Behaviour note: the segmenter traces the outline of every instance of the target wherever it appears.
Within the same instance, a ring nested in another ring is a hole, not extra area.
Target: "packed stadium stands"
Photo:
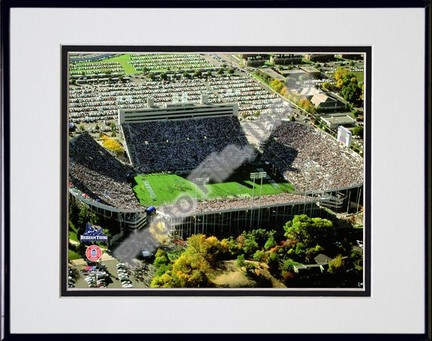
[[[193,170],[209,155],[214,152],[221,152],[227,145],[234,144],[240,147],[247,145],[247,141],[236,116],[225,116],[223,117],[211,117],[186,120],[154,121],[128,124],[124,123],[122,127],[132,163],[138,171],[142,173],[187,170]]]
[[[344,146],[332,137],[308,125],[285,121],[272,132],[269,138],[268,143],[263,155],[265,160],[275,165],[288,180],[295,185],[298,191],[326,191],[361,186],[363,182],[363,159],[352,151]]]
[[[88,133],[84,133],[71,140],[69,144],[69,180],[71,185],[78,190],[85,196],[105,204],[124,209],[136,209],[141,207],[136,198],[128,181],[128,176],[132,174],[133,170],[130,166],[124,164],[119,161],[105,149],[94,140]]]

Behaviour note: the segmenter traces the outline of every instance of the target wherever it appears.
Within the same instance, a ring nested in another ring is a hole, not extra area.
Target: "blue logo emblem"
[[[101,227],[87,223],[85,232],[80,237],[80,241],[81,243],[90,242],[102,242],[107,243],[109,238],[105,235],[104,235]]]

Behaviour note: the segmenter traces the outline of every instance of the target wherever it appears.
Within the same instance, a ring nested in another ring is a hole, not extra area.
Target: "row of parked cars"
[[[106,268],[104,265],[100,265],[96,266],[89,266],[85,267],[81,270],[84,275],[84,279],[87,284],[89,288],[101,288],[107,287],[107,279],[109,278],[109,274],[107,273]]]
[[[131,281],[129,277],[130,276],[130,272],[126,264],[122,263],[118,263],[116,266],[119,280],[121,281],[122,287],[127,288],[133,288],[132,282]]]
[[[70,267],[68,270],[68,288],[74,288],[76,283],[76,281],[73,270]]]

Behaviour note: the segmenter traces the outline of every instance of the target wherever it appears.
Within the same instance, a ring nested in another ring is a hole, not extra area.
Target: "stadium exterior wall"
[[[335,212],[348,212],[353,206],[357,207],[362,206],[362,186],[343,189],[332,192],[318,193],[314,195],[309,194],[305,194],[304,200],[270,205],[255,206],[247,208],[238,208],[214,211],[203,212],[199,211],[195,213],[185,217],[174,218],[164,217],[168,222],[168,226],[172,227],[171,233],[175,234],[185,239],[192,234],[201,233],[218,236],[223,235],[229,235],[232,233],[240,233],[245,230],[250,230],[260,228],[276,229],[282,226],[296,214],[306,214],[310,216],[328,216],[328,212],[321,208],[327,208]]]
[[[127,229],[128,230],[138,230],[143,228],[147,226],[147,214],[144,207],[138,210],[130,210],[120,209],[115,207],[102,204],[93,200],[82,197],[79,192],[69,189],[70,196],[69,196],[71,200],[77,200],[86,205],[96,214],[105,218],[114,220],[118,223],[121,230]]]
[[[280,205],[261,207],[255,207],[251,209],[243,209],[227,210],[220,212],[202,212],[186,217],[169,219],[169,226],[174,227],[172,233],[186,239],[193,234],[202,233],[207,235],[222,236],[228,236],[234,234],[239,234],[244,231],[248,231],[259,228],[272,229],[277,229],[281,227],[296,214],[306,214],[310,216],[324,215],[324,212],[317,204],[317,200],[301,203],[280,204]]]
[[[363,200],[362,185],[361,186],[337,190],[333,192],[328,191],[319,193],[304,193],[304,200],[266,205],[209,211],[197,211],[185,217],[172,218],[164,215],[156,209],[157,215],[161,215],[166,221],[171,230],[171,234],[186,238],[193,234],[200,233],[219,236],[260,228],[276,229],[282,226],[296,214],[306,214],[310,216],[322,216],[327,214],[321,207],[326,207],[338,212],[347,211],[354,206],[358,207]],[[114,220],[118,223],[121,231],[139,230],[148,227],[151,219],[147,214],[144,207],[138,210],[125,210],[102,204],[83,197],[77,192],[70,189],[70,196],[74,199],[88,205],[91,210],[102,217]],[[336,199],[329,201],[328,197]]]

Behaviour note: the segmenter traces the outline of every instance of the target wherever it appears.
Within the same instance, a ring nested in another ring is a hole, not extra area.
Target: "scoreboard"
[[[352,138],[352,134],[350,130],[349,130],[343,126],[339,126],[338,129],[337,140],[339,141],[349,148],[351,145]]]

